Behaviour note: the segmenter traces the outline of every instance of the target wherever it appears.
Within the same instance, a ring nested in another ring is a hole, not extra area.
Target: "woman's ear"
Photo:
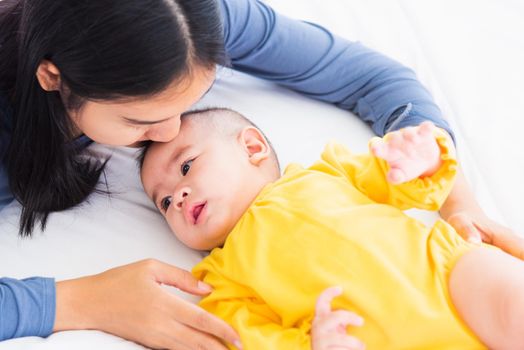
[[[240,141],[248,155],[250,163],[254,165],[259,165],[261,161],[268,158],[271,153],[271,149],[268,142],[264,136],[261,131],[254,127],[251,126],[244,128],[240,134]]]
[[[60,78],[60,71],[51,61],[47,60],[42,60],[39,65],[36,72],[36,76],[42,89],[46,91],[59,91],[61,79]]]

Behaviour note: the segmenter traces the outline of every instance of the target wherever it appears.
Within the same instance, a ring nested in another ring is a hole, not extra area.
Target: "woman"
[[[351,111],[370,124],[377,134],[429,120],[452,133],[427,91],[417,81],[412,71],[360,45],[336,37],[320,27],[284,18],[256,0],[103,0],[93,1],[67,0],[2,0],[0,4],[0,157],[0,201],[5,205],[14,196],[23,206],[20,224],[20,235],[30,235],[36,223],[44,227],[49,214],[81,203],[95,188],[105,163],[88,161],[80,157],[87,139],[111,145],[129,145],[148,140],[168,141],[177,136],[180,116],[212,86],[217,65],[227,65],[286,86],[309,96],[329,102]],[[99,329],[154,348],[184,349],[189,348],[226,349],[220,340],[237,343],[239,337],[228,325],[187,302],[164,291],[159,284],[169,284],[193,294],[204,295],[210,287],[194,280],[188,272],[160,262],[148,260],[116,268],[97,275],[59,282],[44,278],[24,280],[0,279],[0,340],[29,335],[47,336],[54,331],[70,329]],[[461,177],[441,214],[466,237],[483,238],[517,255],[519,246],[511,233],[487,219],[474,200],[465,181]]]

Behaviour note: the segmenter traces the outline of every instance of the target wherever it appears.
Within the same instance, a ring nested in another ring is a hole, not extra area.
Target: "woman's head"
[[[32,32],[43,33],[46,40],[38,39],[39,51],[36,74],[40,87],[49,92],[58,92],[75,129],[97,142],[112,145],[126,145],[150,139],[154,141],[170,141],[178,132],[179,115],[196,102],[209,87],[214,79],[215,65],[224,63],[223,43],[219,18],[214,1],[191,1],[159,0],[125,1],[113,0],[99,1],[45,1],[39,0],[25,6],[32,23]],[[35,42],[27,44],[27,50],[34,50]],[[31,13],[38,13],[39,20],[35,20]],[[39,2],[46,8],[44,14]],[[52,24],[51,19],[61,18]]]
[[[81,202],[95,187],[104,165],[79,158],[80,151],[69,143],[82,132],[99,142],[114,145],[126,145],[145,140],[167,141],[177,136],[179,125],[179,115],[205,93],[212,83],[216,64],[226,64],[218,5],[215,0],[99,0],[95,1],[73,0],[2,0],[0,6],[0,90],[11,98],[14,113],[11,145],[6,158],[11,190],[23,206],[21,233],[31,233],[35,219],[41,219],[43,225],[49,212],[68,208]]]
[[[171,140],[178,134],[180,125],[180,115],[203,96],[214,80],[215,68],[203,68],[199,67],[191,72],[190,76],[183,79],[177,80],[162,92],[155,95],[144,97],[113,100],[85,100],[80,108],[72,109],[67,112],[77,130],[96,142],[111,145],[130,145],[139,141],[147,141],[166,142]]]

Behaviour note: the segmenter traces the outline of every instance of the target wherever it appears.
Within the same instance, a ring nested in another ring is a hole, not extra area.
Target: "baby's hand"
[[[365,345],[358,339],[347,334],[346,328],[350,325],[355,326],[361,326],[363,323],[363,319],[354,313],[342,310],[331,311],[331,300],[342,293],[341,287],[331,287],[322,292],[317,300],[315,317],[313,321],[312,330],[312,350],[357,350],[364,349]]]
[[[371,142],[370,149],[374,156],[384,159],[388,164],[390,169],[387,175],[387,180],[394,184],[398,184],[406,182],[419,177],[430,176],[438,170],[442,164],[441,156],[441,151],[434,135],[435,125],[428,121],[416,127],[410,127],[390,133],[384,139],[374,138]]]

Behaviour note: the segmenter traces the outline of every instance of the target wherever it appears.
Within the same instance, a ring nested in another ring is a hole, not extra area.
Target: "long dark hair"
[[[189,76],[192,65],[209,68],[217,64],[226,64],[221,23],[216,0],[99,0],[95,1],[75,0],[1,0],[0,5],[0,92],[6,95],[12,104],[13,116],[12,136],[5,160],[11,192],[23,206],[19,230],[22,236],[30,236],[37,221],[44,230],[50,212],[71,208],[82,202],[96,187],[106,162],[82,156],[82,148],[75,145],[73,124],[65,110],[80,108],[87,99],[100,100],[115,100],[132,97],[146,97],[159,93],[175,81]],[[60,92],[47,92],[41,88],[35,74],[42,60],[49,60],[59,68],[62,86]]]

